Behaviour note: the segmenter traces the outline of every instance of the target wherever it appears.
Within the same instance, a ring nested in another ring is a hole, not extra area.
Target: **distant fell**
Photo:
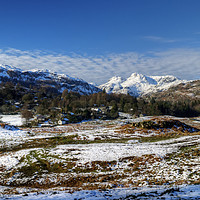
[[[168,89],[173,86],[175,86],[181,83],[185,83],[188,81],[184,80],[181,80],[175,77],[170,75],[164,76],[146,76],[141,74],[135,73],[134,72],[131,76],[126,79],[124,79],[120,77],[113,77],[106,83],[99,86],[100,89],[105,89],[107,93],[114,93],[129,94],[136,97],[140,96],[149,95],[153,93],[164,91]]]

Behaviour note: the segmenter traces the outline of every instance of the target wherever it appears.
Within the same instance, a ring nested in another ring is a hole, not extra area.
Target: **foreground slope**
[[[27,128],[20,131],[11,138],[7,136],[9,131],[7,129],[4,139],[0,144],[0,192],[3,198],[7,197],[13,199],[26,195],[27,198],[42,198],[46,199],[50,195],[62,194],[61,199],[65,196],[71,198],[71,193],[77,197],[81,198],[90,193],[90,199],[100,199],[103,194],[99,191],[106,191],[109,199],[123,196],[124,199],[135,199],[145,196],[150,198],[153,195],[162,197],[176,191],[179,195],[183,194],[186,189],[182,184],[187,184],[191,185],[190,196],[193,184],[200,184],[199,164],[200,148],[200,127],[199,118],[191,119],[178,118],[167,116],[160,117],[149,117],[120,119],[108,121],[97,120],[75,124],[70,124],[63,126],[40,128]],[[143,187],[152,186],[154,189],[147,188],[150,192],[144,192]],[[197,186],[193,195],[199,195],[199,190]],[[116,191],[122,191],[122,193],[116,196]],[[134,187],[141,187],[135,191]],[[45,193],[48,195],[41,196],[39,195]],[[82,191],[77,194],[77,189]],[[101,199],[107,199],[104,195]],[[23,137],[19,138],[20,132]],[[131,198],[126,195],[132,195]],[[137,191],[141,191],[138,195]]]

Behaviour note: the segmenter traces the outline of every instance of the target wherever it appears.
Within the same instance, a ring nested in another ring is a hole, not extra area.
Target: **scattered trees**
[[[25,123],[27,126],[29,121],[32,117],[33,119],[33,114],[31,110],[25,109],[24,109],[21,111],[22,117],[23,118],[25,119]]]

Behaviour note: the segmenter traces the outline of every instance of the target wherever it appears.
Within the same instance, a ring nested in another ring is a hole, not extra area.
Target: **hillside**
[[[154,98],[166,101],[186,100],[199,100],[200,98],[200,80],[194,80],[196,81],[191,81],[186,83],[182,83],[180,84],[169,88],[168,90],[164,91],[154,94],[152,94],[152,98],[153,96]]]
[[[173,86],[175,86],[181,83],[186,83],[186,81],[184,80],[180,80],[177,78],[173,76],[146,76],[141,74],[135,73],[133,73],[129,78],[125,79],[124,79],[120,77],[115,77],[111,78],[108,82],[99,86],[100,89],[105,89],[107,93],[114,93],[129,94],[136,97],[150,94],[162,91],[164,91]]]
[[[56,91],[62,93],[66,88],[69,91],[77,92],[81,94],[91,94],[99,92],[101,90],[94,86],[82,80],[77,78],[73,78],[69,76],[65,75],[58,74],[54,72],[51,72],[47,70],[45,71],[41,70],[23,71],[20,69],[13,67],[5,65],[0,65],[0,82],[2,83],[11,82],[15,85],[19,84],[24,87],[27,88],[35,88],[48,87],[53,89]]]

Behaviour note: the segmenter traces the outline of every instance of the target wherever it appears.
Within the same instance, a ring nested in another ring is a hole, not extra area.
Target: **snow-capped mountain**
[[[102,90],[80,79],[71,77],[63,74],[57,74],[56,72],[52,72],[48,70],[36,70],[24,71],[18,68],[17,68],[10,66],[4,65],[0,65],[0,83],[3,82],[11,82],[14,84],[20,83],[21,85],[26,87],[29,88],[34,86],[35,87],[51,87],[58,90],[61,93],[64,89],[68,89],[70,91],[77,92],[81,94],[89,94],[96,93]]]
[[[135,73],[134,72],[131,76],[126,79],[124,79],[120,77],[113,77],[106,83],[99,86],[100,89],[105,89],[107,93],[116,93],[129,94],[133,96],[139,96],[146,95],[157,92],[166,90],[173,86],[177,85],[181,83],[188,82],[184,80],[179,80],[179,79],[173,76],[168,75],[166,76],[146,76],[141,74]]]

